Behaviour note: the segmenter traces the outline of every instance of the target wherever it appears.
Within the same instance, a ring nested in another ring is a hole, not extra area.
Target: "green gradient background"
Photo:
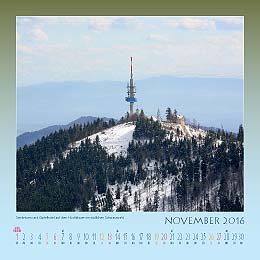
[[[142,2],[134,0],[125,2],[121,1],[83,1],[73,1],[69,4],[64,2],[56,3],[52,1],[15,1],[9,1],[0,5],[0,77],[1,81],[0,104],[1,108],[0,161],[1,165],[0,172],[1,176],[0,183],[0,203],[1,207],[0,222],[0,248],[6,248],[2,255],[13,248],[4,245],[9,238],[12,228],[15,224],[15,162],[16,112],[16,86],[15,71],[16,63],[15,50],[16,44],[15,37],[16,15],[23,15],[245,15],[245,111],[244,115],[245,131],[245,210],[244,214],[246,221],[246,243],[242,249],[226,249],[200,251],[201,257],[196,258],[197,249],[191,250],[183,249],[183,257],[190,255],[195,259],[212,259],[218,258],[229,259],[224,256],[229,256],[233,259],[243,259],[250,256],[255,252],[253,257],[258,255],[258,245],[260,213],[260,160],[259,156],[260,140],[259,136],[260,122],[259,88],[260,66],[260,21],[259,17],[260,9],[256,1],[237,1],[230,3],[226,1],[217,1],[213,2],[207,1],[189,1],[182,1],[175,3],[171,1],[148,1]],[[160,257],[160,251],[149,250],[146,256]],[[164,255],[170,257],[177,257],[176,252],[168,250]],[[17,252],[22,260],[26,252]],[[48,250],[44,258],[47,259],[52,253]],[[37,252],[33,250],[31,257],[36,257]],[[57,250],[53,255],[59,256]]]

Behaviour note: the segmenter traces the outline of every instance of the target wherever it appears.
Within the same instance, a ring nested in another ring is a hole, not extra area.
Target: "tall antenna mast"
[[[137,99],[135,98],[136,88],[134,85],[133,78],[133,59],[132,56],[130,60],[131,62],[131,66],[130,77],[130,81],[127,87],[127,95],[128,95],[125,99],[126,101],[130,103],[130,116],[133,115],[134,111],[134,103],[137,102]]]
[[[132,56],[131,58],[131,79],[133,79],[133,75],[132,62]]]

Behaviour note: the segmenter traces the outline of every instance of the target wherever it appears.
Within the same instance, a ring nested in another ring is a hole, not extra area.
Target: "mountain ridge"
[[[67,124],[57,125],[53,125],[34,131],[22,133],[21,135],[17,136],[16,141],[16,145],[17,149],[24,146],[25,145],[29,145],[40,139],[44,136],[45,137],[50,134],[60,130],[61,129],[67,129],[75,124],[85,124],[94,122],[98,117],[88,116],[82,116],[72,121]],[[112,118],[101,117],[101,119],[108,122],[110,120],[116,120]]]
[[[62,131],[42,139],[33,145],[17,150],[17,211],[140,211],[243,211],[243,129],[241,125],[238,136],[224,131],[217,133],[211,131],[207,132],[198,127],[188,125],[182,120],[176,121],[176,116],[169,113],[167,121],[161,121],[139,114],[134,121],[131,117],[123,118],[117,125],[112,122],[106,123],[101,120],[96,120],[93,124]]]
[[[170,106],[178,109],[181,114],[185,114],[190,119],[196,118],[201,125],[208,125],[221,128],[221,124],[227,130],[234,131],[243,121],[243,79],[221,78],[182,78],[165,76],[157,77],[139,80],[135,80],[137,90],[136,95],[138,101],[136,105],[139,109],[145,108],[146,114],[150,116],[156,114],[158,108],[163,112],[166,107]],[[22,129],[26,131],[31,130],[32,121],[38,129],[43,127],[54,124],[58,118],[60,122],[68,122],[74,118],[78,118],[83,114],[87,114],[98,117],[100,115],[107,117],[120,118],[128,109],[128,105],[125,101],[127,81],[103,81],[95,82],[75,81],[57,82],[40,84],[35,87],[17,87],[17,122],[18,130]]]

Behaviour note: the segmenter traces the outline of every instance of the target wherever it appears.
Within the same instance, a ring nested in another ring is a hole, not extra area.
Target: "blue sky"
[[[81,16],[73,17],[50,17],[36,16],[32,17],[17,17],[17,87],[53,81],[82,80],[86,81],[121,80],[127,81],[129,77],[129,59],[132,55],[134,59],[134,79],[144,79],[152,76],[169,75],[185,77],[222,77],[243,78],[243,54],[244,48],[243,29],[244,21],[243,17],[219,17],[166,17],[85,17]]]

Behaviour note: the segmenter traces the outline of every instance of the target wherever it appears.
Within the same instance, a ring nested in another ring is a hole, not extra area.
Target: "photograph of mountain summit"
[[[244,211],[244,137],[243,118],[244,70],[244,18],[239,16],[197,16],[171,17],[111,16],[107,17],[79,16],[18,16],[16,20],[17,74],[17,123],[16,152],[16,212],[223,212]]]

